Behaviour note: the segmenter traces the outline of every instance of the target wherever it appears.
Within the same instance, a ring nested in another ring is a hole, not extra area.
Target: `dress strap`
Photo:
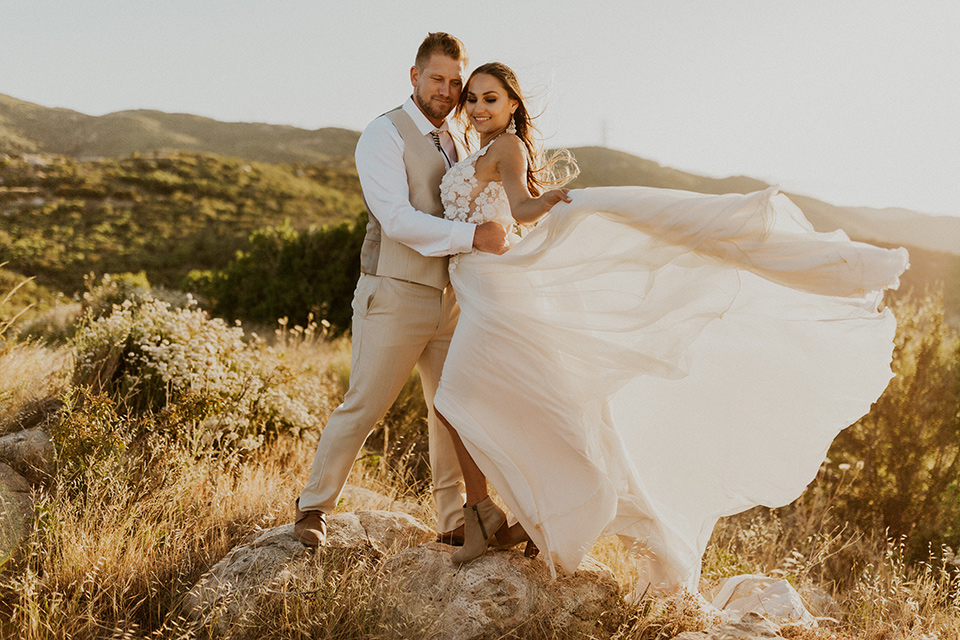
[[[494,142],[498,139],[503,132],[502,131],[500,135],[499,133],[494,139],[489,142],[483,147],[477,151],[475,155],[478,158],[482,156],[487,152]]]

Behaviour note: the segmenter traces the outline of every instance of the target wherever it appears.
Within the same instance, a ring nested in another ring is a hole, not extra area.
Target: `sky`
[[[693,173],[715,177],[746,175],[842,206],[902,207],[933,214],[960,215],[960,2],[954,0],[602,0],[505,1],[407,0],[394,2],[357,0],[0,0],[0,93],[45,106],[67,108],[93,115],[138,108],[203,115],[220,120],[286,124],[309,129],[333,126],[361,131],[370,119],[401,103],[410,93],[409,72],[418,45],[429,31],[448,31],[467,43],[471,67],[496,59],[514,68],[533,106],[547,147],[603,145]]]

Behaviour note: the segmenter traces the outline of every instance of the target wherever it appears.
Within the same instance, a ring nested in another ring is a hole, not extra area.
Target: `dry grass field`
[[[373,563],[339,570],[319,564],[316,575],[302,576],[298,591],[270,596],[255,621],[224,631],[188,622],[182,612],[182,598],[200,576],[232,548],[260,530],[290,522],[292,502],[306,476],[320,427],[341,397],[349,365],[349,342],[328,339],[320,325],[254,332],[209,319],[194,307],[174,307],[143,296],[133,301],[108,282],[90,292],[83,304],[87,314],[68,341],[23,340],[9,326],[0,340],[0,432],[15,432],[28,419],[45,424],[57,447],[55,471],[35,492],[38,515],[26,540],[0,564],[0,637],[33,640],[56,638],[371,638],[428,637],[431,620],[399,626],[385,614]],[[915,531],[930,542],[919,553],[908,531],[900,537],[880,527],[881,515],[868,516],[858,489],[870,473],[896,474],[898,469],[843,462],[855,451],[856,439],[825,462],[821,475],[797,503],[776,511],[757,509],[720,523],[704,558],[704,590],[726,576],[752,572],[789,579],[823,619],[817,628],[785,627],[782,632],[790,638],[960,638],[960,580],[952,549],[943,547],[957,531]],[[957,428],[956,397],[950,397],[959,376],[956,330],[937,323],[937,303],[903,305],[896,366],[909,385],[892,386],[902,412],[923,410],[927,421],[945,420]],[[412,377],[400,400],[371,439],[350,480],[352,484],[430,507],[425,466],[422,404],[416,379]],[[713,622],[690,597],[679,595],[611,610],[610,640],[651,640],[705,627]],[[630,558],[615,539],[601,539],[592,554],[611,567],[629,594],[634,569]],[[938,445],[919,432],[908,445],[921,453],[919,464],[930,469],[956,455],[957,440]],[[556,638],[546,620],[506,637]],[[944,489],[942,518],[957,517],[949,508],[958,487],[955,467],[952,484]],[[864,422],[881,439],[883,421],[875,416]],[[201,359],[191,360],[197,345],[215,345]],[[923,389],[917,371],[927,367],[932,378]]]

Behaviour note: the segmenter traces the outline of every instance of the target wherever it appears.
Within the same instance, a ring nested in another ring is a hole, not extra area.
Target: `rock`
[[[385,556],[400,549],[434,540],[437,533],[408,514],[384,511],[368,510],[356,512],[356,516],[362,525],[369,544],[379,555]]]
[[[674,637],[672,640],[755,640],[769,638],[783,640],[778,626],[757,613],[748,613],[738,622],[729,623],[698,632],[686,632]]]
[[[346,485],[341,493],[338,505],[338,509],[342,508],[349,511],[370,510],[397,511],[405,513],[421,520],[426,520],[432,516],[432,511],[416,503],[407,501],[397,500],[371,490],[351,485]]]
[[[309,573],[315,552],[301,544],[294,534],[292,523],[264,531],[251,542],[234,548],[203,577],[184,598],[184,609],[193,619],[216,625],[222,630],[255,611],[259,603],[277,581]],[[339,513],[327,516],[327,542],[316,552],[322,556],[348,559],[352,556],[379,558],[402,547],[433,539],[436,533],[407,514],[378,511],[361,511],[356,513]]]
[[[26,494],[31,491],[31,487],[25,478],[24,478],[11,467],[0,461],[0,480],[7,491],[16,494]]]
[[[0,564],[10,556],[29,533],[34,516],[34,510],[33,501],[30,494],[31,487],[27,480],[8,465],[0,462]]]
[[[11,466],[33,483],[37,483],[51,474],[53,469],[54,449],[51,439],[39,426],[0,437],[0,460]]]
[[[407,549],[386,560],[383,566],[383,587],[380,594],[386,608],[405,621],[431,621],[436,631],[435,637],[445,640],[463,640],[502,636],[526,624],[543,625],[573,637],[594,635],[601,630],[604,613],[616,609],[619,603],[619,589],[610,569],[591,558],[586,558],[575,574],[552,579],[547,567],[541,560],[524,558],[518,551],[489,551],[477,560],[459,567],[450,561],[453,547],[435,542],[415,548]]]

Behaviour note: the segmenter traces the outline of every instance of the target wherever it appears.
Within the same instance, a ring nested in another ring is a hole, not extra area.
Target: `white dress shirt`
[[[398,131],[388,118],[381,116],[372,121],[363,132],[357,144],[355,154],[356,165],[365,200],[370,211],[380,224],[385,236],[408,246],[426,257],[442,256],[471,251],[476,224],[443,219],[417,210],[409,202],[409,189],[403,157],[404,143]],[[432,145],[431,132],[436,128],[417,107],[411,96],[402,107]],[[451,161],[456,162],[456,152],[448,131],[441,134],[441,143],[448,152]]]

